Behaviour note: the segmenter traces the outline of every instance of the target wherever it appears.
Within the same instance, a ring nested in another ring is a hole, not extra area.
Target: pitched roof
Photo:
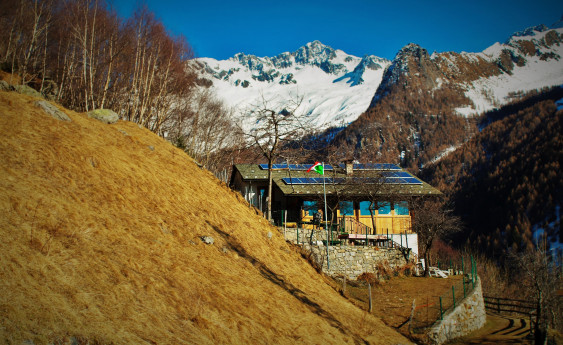
[[[353,175],[346,175],[344,165],[325,168],[325,186],[327,195],[339,192],[344,194],[361,196],[370,193],[369,185],[373,185],[372,192],[379,194],[422,195],[442,195],[440,191],[407,171],[391,164],[379,165],[369,165],[354,165],[363,169],[354,169]],[[323,176],[313,172],[308,173],[303,169],[311,165],[294,165],[289,167],[285,165],[276,165],[277,169],[272,169],[272,178],[275,185],[286,195],[301,196],[323,194]],[[233,172],[238,171],[244,181],[266,181],[268,177],[267,165],[251,164],[235,164]]]

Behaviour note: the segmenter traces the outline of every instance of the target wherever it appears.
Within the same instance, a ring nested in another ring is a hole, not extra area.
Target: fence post
[[[440,320],[443,320],[443,313],[442,302],[442,298],[440,295],[439,299],[440,305]]]
[[[369,313],[372,313],[372,298],[371,287],[371,283],[368,282],[369,299]]]
[[[466,293],[465,280],[466,279],[462,278],[462,282],[464,295],[464,298],[466,298]]]
[[[462,268],[461,269],[463,275],[464,273],[464,258],[462,255],[461,260],[462,258],[461,264]]]
[[[452,290],[453,304],[453,305],[454,310],[456,306],[455,293],[455,286],[452,286]]]
[[[475,286],[475,268],[474,259],[472,255],[471,258],[471,271],[472,285],[473,290]]]
[[[298,223],[297,230],[297,243],[299,246],[299,225]]]
[[[406,231],[405,232],[405,246],[408,250],[409,247],[408,246],[408,239]],[[407,250],[407,260],[409,260],[410,256],[410,252],[411,251]]]

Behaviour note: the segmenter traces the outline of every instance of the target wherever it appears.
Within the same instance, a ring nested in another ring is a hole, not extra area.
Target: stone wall
[[[345,276],[349,279],[354,280],[362,273],[367,272],[378,274],[377,266],[383,265],[391,268],[395,268],[403,266],[408,263],[407,259],[401,250],[396,248],[385,248],[369,246],[330,246],[328,250],[329,256],[328,264],[326,259],[327,255],[327,248],[323,245],[311,245],[306,243],[301,246],[305,251],[310,252],[313,260],[316,261],[325,273],[332,276],[339,275]]]
[[[285,239],[293,243],[302,244],[306,243],[311,244],[315,244],[319,241],[325,241],[327,236],[327,231],[323,229],[317,229],[311,230],[313,229],[292,228],[288,228],[284,231],[282,228],[281,231],[284,232]]]
[[[288,228],[286,229],[280,228],[280,230],[284,235],[286,240],[301,245],[306,243],[316,245],[323,241],[326,241],[327,233],[325,229],[314,229]],[[414,255],[418,255],[418,237],[416,233],[415,233],[405,235],[393,234],[388,235],[390,239],[396,243],[406,247],[408,245]],[[338,240],[337,238],[333,238],[333,240]]]
[[[456,308],[447,312],[444,316],[443,320],[438,320],[432,327],[428,334],[429,339],[435,344],[442,344],[448,341],[468,334],[475,330],[479,329],[484,326],[486,319],[486,315],[480,279],[477,278],[475,287],[471,294],[464,299]]]

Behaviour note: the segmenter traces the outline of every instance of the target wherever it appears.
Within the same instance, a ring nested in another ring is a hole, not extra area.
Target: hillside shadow
[[[248,261],[259,271],[262,276],[283,289],[310,309],[314,313],[326,320],[331,326],[336,328],[343,334],[353,338],[356,344],[369,344],[368,342],[351,332],[329,312],[322,308],[319,304],[312,300],[301,290],[270,269],[262,262],[248,253],[238,241],[229,234],[223,231],[216,226],[207,222],[225,241],[230,249],[237,253],[240,257]]]

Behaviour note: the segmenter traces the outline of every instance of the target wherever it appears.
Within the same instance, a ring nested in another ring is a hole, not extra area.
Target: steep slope
[[[371,102],[370,108],[337,137],[336,146],[344,146],[340,151],[364,160],[376,160],[380,157],[392,161],[398,161],[414,169],[459,146],[477,130],[472,119],[464,119],[482,112],[491,110],[519,97],[525,92],[543,87],[563,84],[563,29],[549,29],[544,26],[538,26],[513,35],[504,45],[497,43],[481,53],[457,53],[449,52],[429,55],[426,50],[415,44],[410,44],[401,49],[384,73],[383,78]]]
[[[563,88],[559,87],[552,90],[506,106],[485,116],[482,122],[485,127],[469,141],[438,162],[425,167],[421,175],[448,194],[456,212],[463,218],[467,229],[460,239],[460,245],[467,243],[491,255],[505,256],[509,250],[523,249],[534,244],[539,234],[547,234],[550,244],[560,246],[563,241],[560,222],[563,199],[563,185],[560,172],[563,161],[563,111],[557,108],[556,102],[563,100]]]
[[[0,232],[0,342],[10,344],[41,344],[65,341],[84,343],[147,344],[268,344],[321,343],[344,344],[369,343],[408,343],[405,339],[337,294],[311,266],[285,242],[282,236],[243,202],[241,197],[224,186],[209,173],[202,170],[180,150],[133,123],[124,122],[108,125],[64,109],[71,122],[56,120],[34,105],[35,98],[14,93],[0,92],[0,129],[4,135],[0,145]],[[214,244],[204,244],[202,236],[213,237]]]
[[[239,113],[250,107],[262,106],[262,99],[279,102],[283,105],[302,97],[303,101],[298,109],[299,113],[307,115],[314,126],[318,128],[325,128],[329,126],[347,124],[355,119],[368,108],[369,102],[381,80],[385,67],[389,64],[388,60],[374,56],[366,56],[359,58],[314,41],[291,53],[286,52],[273,57],[259,57],[240,53],[227,60],[220,61],[209,58],[195,59],[202,71],[202,75],[212,82],[218,96]],[[252,126],[251,119],[245,126]]]

